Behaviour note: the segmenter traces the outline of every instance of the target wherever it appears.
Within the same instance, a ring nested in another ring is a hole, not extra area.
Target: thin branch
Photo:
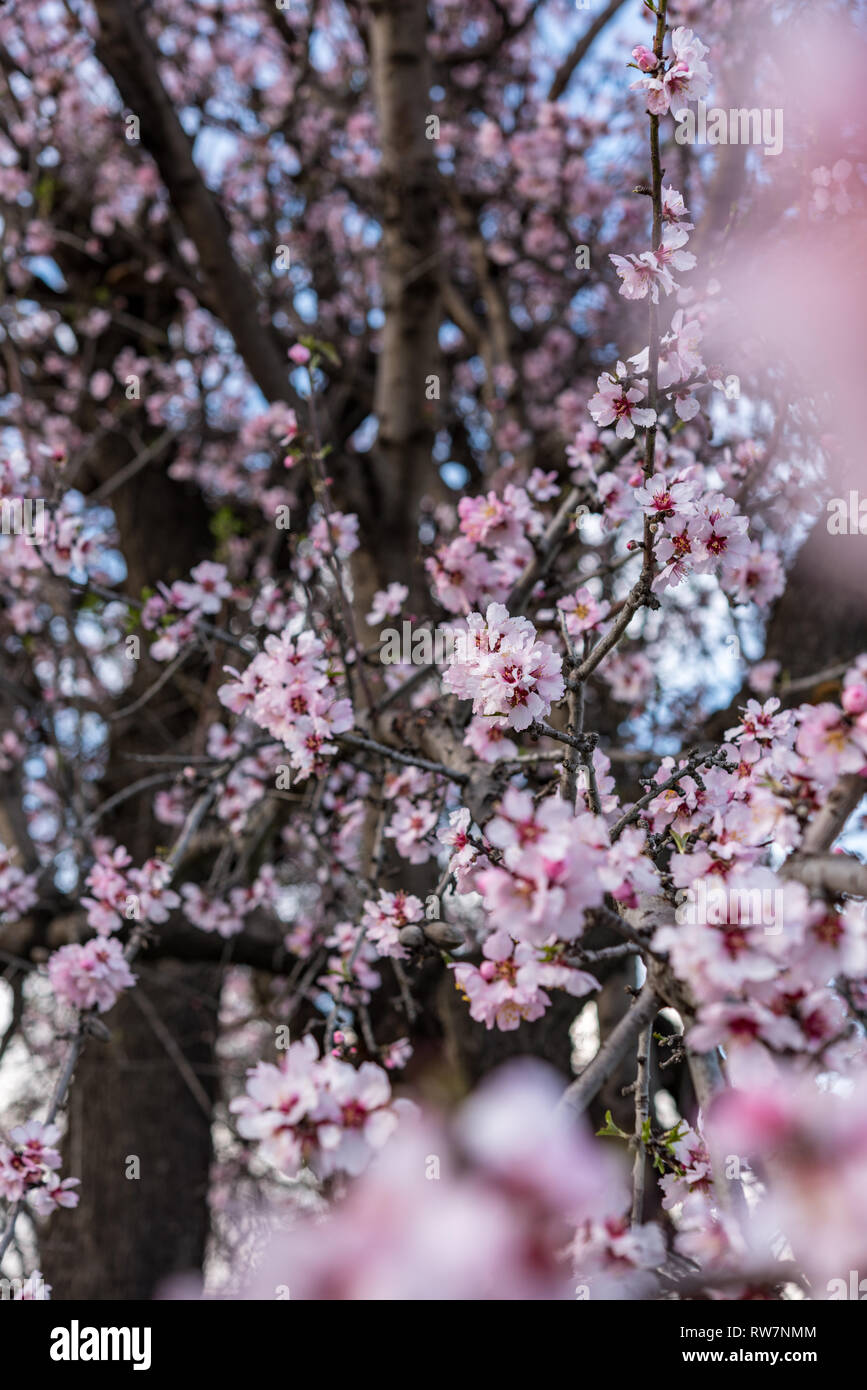
[[[595,40],[603,29],[623,5],[626,0],[610,0],[609,4],[591,24],[576,43],[570,53],[557,70],[547,96],[549,102],[555,101],[564,93],[576,69]]]
[[[132,1000],[144,1015],[156,1036],[172,1061],[197,1103],[209,1120],[212,1112],[212,1102],[179,1045],[156,1010],[151,1000],[140,990],[132,990]]]
[[[344,746],[362,749],[373,752],[404,765],[415,766],[444,777],[458,784],[466,784],[469,780],[468,774],[455,770],[444,765],[413,754],[403,753],[371,739],[354,734],[349,733],[334,736],[336,742]]]
[[[184,647],[161,673],[155,682],[137,699],[131,704],[119,710],[110,712],[107,719],[112,723],[136,713],[148,703],[182,666],[195,649],[196,643],[191,643]]]
[[[559,1105],[577,1115],[582,1115],[591,1102],[617,1069],[643,1029],[654,1020],[662,1004],[655,990],[649,985],[645,985],[629,1012],[622,1018],[606,1040],[593,1060],[567,1089],[560,1100]]]
[[[116,490],[130,480],[140,471],[161,454],[170,441],[178,436],[180,432],[170,427],[114,475],[103,483],[92,493],[88,494],[87,501],[91,504],[101,503]]]
[[[639,1035],[635,1089],[635,1119],[634,1140],[635,1152],[633,1164],[633,1197],[630,1223],[634,1226],[642,1224],[647,1170],[647,1155],[643,1136],[650,1109],[650,1055],[652,1043],[653,1028],[652,1021]]]

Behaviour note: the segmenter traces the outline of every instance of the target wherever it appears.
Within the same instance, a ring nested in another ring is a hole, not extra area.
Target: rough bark
[[[427,7],[423,0],[375,0],[370,6],[371,77],[380,129],[381,150],[382,290],[385,317],[375,381],[374,409],[378,422],[376,477],[380,508],[375,527],[374,551],[384,552],[404,581],[417,593],[421,581],[416,524],[419,501],[435,475],[431,459],[436,403],[426,401],[425,379],[439,371],[436,167],[433,156],[434,142],[426,137],[426,118],[430,110],[430,73],[427,49]]]
[[[69,1170],[82,1179],[81,1201],[74,1220],[52,1220],[44,1245],[43,1261],[50,1270],[54,1299],[149,1300],[158,1284],[171,1274],[201,1270],[208,1230],[207,1189],[211,1154],[210,1121],[154,1026],[171,1036],[210,1102],[213,1098],[216,1079],[213,1050],[218,968],[165,962],[137,966],[139,985],[112,1011],[110,1044],[91,1042],[80,1061],[72,1086],[66,1151]],[[139,1178],[129,1177],[132,1156],[139,1158]],[[135,995],[144,994],[145,1014]]]
[[[81,1202],[73,1221],[51,1220],[43,1244],[43,1263],[50,1268],[54,1299],[142,1299],[151,1297],[158,1282],[174,1272],[202,1268],[208,1229],[207,1191],[211,1156],[210,1104],[216,1083],[214,1040],[220,966],[141,959],[136,965],[138,987],[120,1000],[108,1019],[111,1042],[89,1041],[75,1073],[65,1143],[65,1170],[82,1179]],[[132,594],[178,566],[180,556],[187,567],[212,550],[203,499],[168,479],[166,462],[136,475],[112,497]],[[149,751],[190,733],[199,716],[192,708],[177,710],[177,690],[172,682],[134,719],[121,722],[114,733],[112,764],[100,790],[107,798],[139,773],[123,755]],[[142,863],[165,834],[151,818],[149,796],[126,801],[100,828],[128,847],[136,863]],[[113,447],[95,451],[84,485],[105,481],[127,462],[132,450]],[[153,679],[153,666],[142,662],[124,701],[129,704]],[[140,1159],[140,1179],[127,1178],[127,1159],[134,1154]],[[144,1011],[134,996],[144,995]],[[204,1094],[192,1095],[197,1082]]]

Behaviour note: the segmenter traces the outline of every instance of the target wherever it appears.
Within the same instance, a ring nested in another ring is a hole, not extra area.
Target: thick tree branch
[[[139,119],[142,144],[153,157],[176,211],[198,253],[200,265],[209,285],[207,307],[222,318],[257,385],[269,401],[294,402],[295,396],[288,379],[287,362],[251,279],[236,261],[231,249],[229,224],[194,161],[191,142],[183,128],[161,80],[154,51],[141,19],[128,0],[95,0],[100,28],[95,40],[95,53],[114,81],[124,103]]]
[[[568,1109],[577,1116],[583,1113],[600,1090],[614,1073],[644,1028],[653,1021],[662,1003],[654,988],[649,984],[644,986],[635,1003],[620,1021],[602,1046],[594,1059],[567,1089],[560,1101],[560,1106]]]

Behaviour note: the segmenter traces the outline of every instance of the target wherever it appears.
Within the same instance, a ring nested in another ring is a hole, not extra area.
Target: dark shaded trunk
[[[44,1242],[43,1263],[50,1270],[54,1299],[122,1300],[149,1299],[160,1282],[173,1273],[201,1270],[208,1231],[207,1189],[211,1155],[210,1108],[216,1082],[213,1046],[220,967],[161,962],[135,966],[140,983],[112,1010],[110,1043],[90,1042],[78,1067],[70,1094],[69,1130],[66,1141],[66,1170],[81,1178],[81,1203],[71,1218],[61,1212],[52,1219]],[[169,1036],[205,1094],[195,1097],[175,1058],[168,1054],[163,1038]]]
[[[111,1042],[89,1041],[79,1061],[71,1089],[63,1170],[81,1179],[81,1204],[70,1220],[61,1212],[52,1218],[43,1241],[43,1266],[51,1271],[54,1299],[142,1299],[151,1297],[158,1282],[179,1270],[201,1270],[208,1230],[207,1194],[211,1154],[210,1111],[217,1079],[214,1046],[221,966],[148,960],[146,949],[133,965],[140,984],[120,1000],[106,1020]],[[112,498],[128,569],[125,589],[132,595],[183,565],[185,571],[212,550],[203,499],[167,478],[168,459],[132,477]],[[129,754],[154,752],[189,736],[209,711],[179,706],[177,686],[171,681],[138,714],[113,726],[111,774],[99,787],[106,798],[140,776],[140,765],[124,760]],[[126,846],[138,866],[166,839],[166,828],[155,825],[147,796],[126,802],[98,828]],[[103,482],[126,464],[131,451],[113,445],[95,452],[83,483],[85,489]],[[122,704],[130,703],[155,680],[158,669],[145,656],[141,661]],[[139,1158],[139,1178],[126,1177],[132,1156]]]

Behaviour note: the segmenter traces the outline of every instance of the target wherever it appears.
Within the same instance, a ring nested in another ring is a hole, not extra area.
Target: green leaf
[[[224,544],[233,536],[240,534],[243,529],[243,524],[229,506],[223,506],[210,518],[209,528],[218,544]]]
[[[339,368],[341,364],[340,358],[333,344],[310,336],[300,337],[299,342],[313,354],[322,356],[334,366]],[[308,366],[313,367],[314,363],[312,361]]]
[[[686,1121],[680,1120],[674,1127],[664,1133],[661,1138],[660,1143],[673,1152],[674,1145],[680,1141],[688,1131],[689,1127]]]
[[[605,1115],[606,1125],[597,1132],[597,1137],[615,1137],[629,1141],[630,1136],[616,1125],[614,1121],[610,1110],[606,1110]]]

